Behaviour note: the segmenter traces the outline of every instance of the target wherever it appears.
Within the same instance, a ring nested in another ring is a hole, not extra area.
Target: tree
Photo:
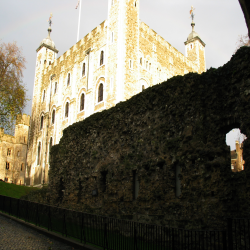
[[[25,106],[27,100],[26,97],[26,90],[22,83],[23,71],[25,68],[25,63],[26,61],[21,52],[21,50],[15,43],[4,43],[0,44],[0,127],[4,128],[9,132],[11,132],[16,119],[17,115],[21,114]]]
[[[245,46],[250,46],[250,37],[249,39],[248,35],[240,35],[238,40],[236,44],[236,48],[235,53],[240,47]]]
[[[248,27],[248,35],[250,38],[250,1],[248,0],[238,0],[244,15],[247,27]]]

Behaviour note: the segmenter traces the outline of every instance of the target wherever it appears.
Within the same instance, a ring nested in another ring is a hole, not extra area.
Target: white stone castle
[[[203,73],[206,69],[205,60],[205,44],[194,30],[194,23],[192,22],[193,29],[185,44],[186,57],[178,51],[154,31],[139,19],[140,0],[108,0],[108,19],[102,23],[78,42],[61,56],[57,58],[58,51],[50,37],[51,26],[48,30],[48,37],[43,40],[37,50],[37,55],[31,121],[29,137],[29,145],[27,161],[27,184],[34,185],[48,183],[49,155],[51,146],[58,143],[63,134],[63,130],[73,123],[82,120],[96,112],[100,112],[128,99],[134,95],[151,86],[177,75],[183,75],[189,72]]]

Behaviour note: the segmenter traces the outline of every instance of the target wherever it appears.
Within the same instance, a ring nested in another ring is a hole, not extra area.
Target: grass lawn
[[[20,197],[25,195],[32,191],[37,190],[38,188],[22,186],[13,184],[11,184],[0,181],[0,195],[8,196],[10,197],[17,198],[19,199]]]

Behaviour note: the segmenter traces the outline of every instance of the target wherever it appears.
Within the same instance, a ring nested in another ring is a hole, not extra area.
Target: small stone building
[[[25,176],[27,151],[28,141],[28,137],[30,121],[30,116],[25,114],[18,117],[15,127],[15,132],[14,136],[3,133],[5,129],[1,128],[0,133],[0,179],[4,180],[5,182],[12,183],[20,185],[25,185]]]
[[[32,109],[31,128],[29,143],[28,164],[28,169],[31,185],[35,184],[48,183],[49,153],[51,146],[59,143],[65,128],[74,123],[85,119],[93,114],[110,108],[121,102],[125,101],[147,88],[177,75],[183,75],[189,72],[203,73],[206,69],[205,60],[205,44],[194,30],[194,23],[192,23],[193,30],[185,43],[186,57],[139,19],[140,0],[108,0],[108,18],[58,58],[57,57],[58,51],[50,36],[51,30],[50,26],[48,37],[43,40],[37,50],[37,55]]]
[[[231,151],[231,167],[232,171],[237,172],[244,170],[244,163],[245,163],[243,159],[243,146],[242,142],[240,145],[239,141],[236,141],[236,149]]]

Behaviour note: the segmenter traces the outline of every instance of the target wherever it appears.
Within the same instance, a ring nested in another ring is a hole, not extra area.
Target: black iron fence
[[[37,203],[27,201],[8,197],[0,195],[0,210],[25,221],[54,232],[60,233],[61,235],[75,239],[85,244],[89,243],[101,247],[106,250],[199,250],[241,250],[250,249],[249,244],[249,220],[243,219],[228,220],[228,231],[194,231],[167,227],[117,219],[89,214],[79,212]]]

